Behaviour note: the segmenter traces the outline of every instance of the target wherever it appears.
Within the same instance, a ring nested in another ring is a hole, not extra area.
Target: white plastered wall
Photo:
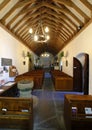
[[[91,94],[92,96],[92,22],[86,29],[73,40],[61,51],[64,51],[64,53],[68,52],[68,55],[66,59],[64,57],[63,60],[63,71],[72,76],[73,76],[73,57],[75,57],[80,53],[84,52],[88,54],[89,56],[89,94]],[[67,59],[68,61],[68,66],[65,65],[65,60]]]
[[[20,41],[17,40],[2,28],[0,26],[0,67],[2,67],[1,64],[1,58],[5,58],[12,59],[12,63],[15,67],[16,66],[17,69],[19,74],[21,74],[28,71],[28,57],[24,58],[22,55],[23,51],[26,53],[29,51],[31,53],[27,47],[23,45]],[[0,80],[1,78],[5,78],[5,80],[11,80],[11,78],[9,78],[9,73],[5,73],[4,71],[4,74],[0,76]],[[25,63],[27,64],[23,65],[23,61],[27,62]]]

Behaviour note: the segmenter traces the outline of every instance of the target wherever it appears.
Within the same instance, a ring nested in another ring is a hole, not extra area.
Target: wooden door
[[[83,68],[83,80],[84,78],[83,83],[83,90],[85,95],[88,95],[89,91],[89,55],[87,54],[83,55],[85,56],[85,60]]]
[[[83,86],[82,81],[82,65],[78,59],[74,57],[73,60],[73,90],[78,92],[82,92],[82,84]]]

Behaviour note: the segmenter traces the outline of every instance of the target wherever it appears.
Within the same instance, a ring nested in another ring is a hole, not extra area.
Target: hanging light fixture
[[[31,35],[31,36],[35,42],[41,42],[39,43],[43,42],[41,43],[46,42],[50,39],[50,38],[49,34],[48,36],[49,28],[47,27],[44,28],[42,24],[42,22],[39,22],[37,29],[36,28],[35,33],[31,27],[29,31],[29,32]]]
[[[47,52],[45,52],[40,55],[43,57],[49,57],[51,55]]]

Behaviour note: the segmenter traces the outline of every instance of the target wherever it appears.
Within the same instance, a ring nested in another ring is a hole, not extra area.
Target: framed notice
[[[11,66],[12,64],[12,59],[5,58],[1,58],[1,66]]]

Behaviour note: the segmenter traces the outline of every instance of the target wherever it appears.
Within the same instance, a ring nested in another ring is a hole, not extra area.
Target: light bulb
[[[48,36],[47,34],[46,39],[49,40],[50,38],[49,34]]]
[[[38,40],[38,36],[36,35],[34,35],[34,41],[37,41]]]
[[[33,33],[33,29],[31,27],[29,30],[29,33],[33,34],[31,33]]]
[[[47,26],[45,29],[46,34],[48,31],[49,33],[49,28]]]

